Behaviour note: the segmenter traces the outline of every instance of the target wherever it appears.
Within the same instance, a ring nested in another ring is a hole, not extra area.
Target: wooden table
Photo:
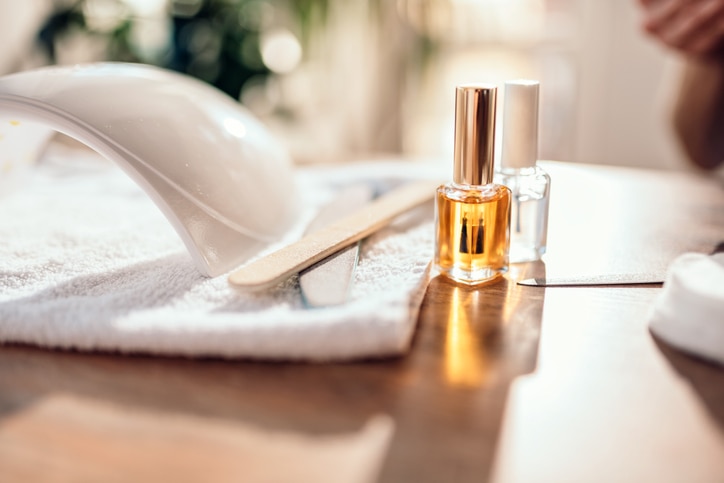
[[[724,481],[724,369],[683,354],[654,339],[647,327],[647,314],[661,286],[542,288],[518,286],[514,280],[533,275],[664,269],[673,257],[685,251],[707,252],[724,238],[724,191],[721,181],[709,176],[617,168],[546,163],[553,178],[549,250],[543,263],[515,266],[504,280],[477,290],[464,289],[438,277],[429,284],[412,349],[404,358],[324,365],[139,357],[40,350],[29,346],[0,346],[0,481],[367,481],[400,482],[537,481]]]

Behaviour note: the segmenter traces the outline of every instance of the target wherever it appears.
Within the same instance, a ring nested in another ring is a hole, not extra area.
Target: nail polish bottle
[[[454,165],[452,182],[439,187],[436,192],[435,221],[436,230],[434,263],[438,272],[458,282],[472,285],[490,280],[507,271],[508,262],[511,192],[506,186],[493,184],[494,170],[494,150],[497,89],[494,85],[465,85],[456,87]]]
[[[512,202],[510,236],[510,262],[515,263],[539,260],[546,250],[550,183],[550,177],[543,169],[537,166],[539,85],[538,81],[519,80],[506,82],[503,115],[502,144],[500,166],[495,178],[497,182],[506,186],[512,191]]]

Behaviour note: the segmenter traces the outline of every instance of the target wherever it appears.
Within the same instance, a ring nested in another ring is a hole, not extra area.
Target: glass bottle
[[[515,263],[539,260],[546,250],[550,186],[550,176],[537,165],[539,85],[538,81],[522,80],[505,82],[505,90],[501,158],[500,167],[495,177],[495,181],[508,187],[512,193],[512,202],[510,236],[510,262]]]
[[[508,267],[509,229],[511,193],[507,187],[493,183],[495,124],[497,89],[494,85],[467,85],[456,87],[454,171],[452,182],[439,187],[436,192],[435,221],[436,230],[434,264],[439,273],[461,283],[472,285],[490,280],[506,272]]]

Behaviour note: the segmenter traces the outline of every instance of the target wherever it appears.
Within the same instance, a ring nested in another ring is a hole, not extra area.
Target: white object
[[[539,82],[531,80],[506,81],[505,87],[501,161],[496,172],[495,182],[505,185],[511,190],[513,202],[511,208],[510,245],[509,259],[511,264],[539,260],[547,250],[547,233],[551,178],[537,163],[538,156]]]
[[[724,253],[709,256],[697,253],[686,253],[674,260],[669,268],[662,292],[653,306],[649,322],[652,332],[667,343],[681,350],[724,364]]]
[[[0,342],[24,343],[47,347],[173,355],[308,360],[331,360],[401,354],[408,348],[416,323],[418,307],[424,294],[428,263],[433,249],[432,206],[425,206],[364,240],[348,304],[328,308],[306,309],[295,277],[268,291],[243,294],[228,284],[226,277],[206,278],[199,274],[175,233],[143,192],[111,164],[99,164],[94,154],[93,163],[77,166],[79,159],[47,157],[37,168],[26,188],[0,200],[0,309]],[[303,222],[312,219],[316,207],[331,198],[336,186],[378,177],[390,167],[384,163],[376,163],[357,170],[349,166],[298,172],[302,210],[298,231],[286,238],[301,236]],[[394,174],[387,170],[385,176],[400,180],[411,168],[406,162]],[[269,246],[269,252],[291,240]]]
[[[509,169],[535,168],[538,157],[539,103],[539,82],[532,80],[516,80],[505,82],[504,108],[502,134],[502,142],[500,167]]]
[[[174,227],[202,273],[213,276],[229,271],[287,233],[297,205],[290,159],[262,124],[238,103],[214,88],[190,77],[139,64],[101,63],[68,67],[51,67],[0,77],[0,112],[22,122],[29,121],[64,133],[86,144],[121,167],[154,201]]]

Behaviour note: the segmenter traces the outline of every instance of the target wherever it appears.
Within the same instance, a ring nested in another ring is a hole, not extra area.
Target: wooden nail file
[[[399,215],[432,199],[441,181],[423,180],[405,184],[376,199],[358,210],[336,222],[303,238],[298,241],[253,262],[231,273],[228,279],[229,283],[242,290],[255,291],[272,287],[291,276],[371,234],[388,224]]]

